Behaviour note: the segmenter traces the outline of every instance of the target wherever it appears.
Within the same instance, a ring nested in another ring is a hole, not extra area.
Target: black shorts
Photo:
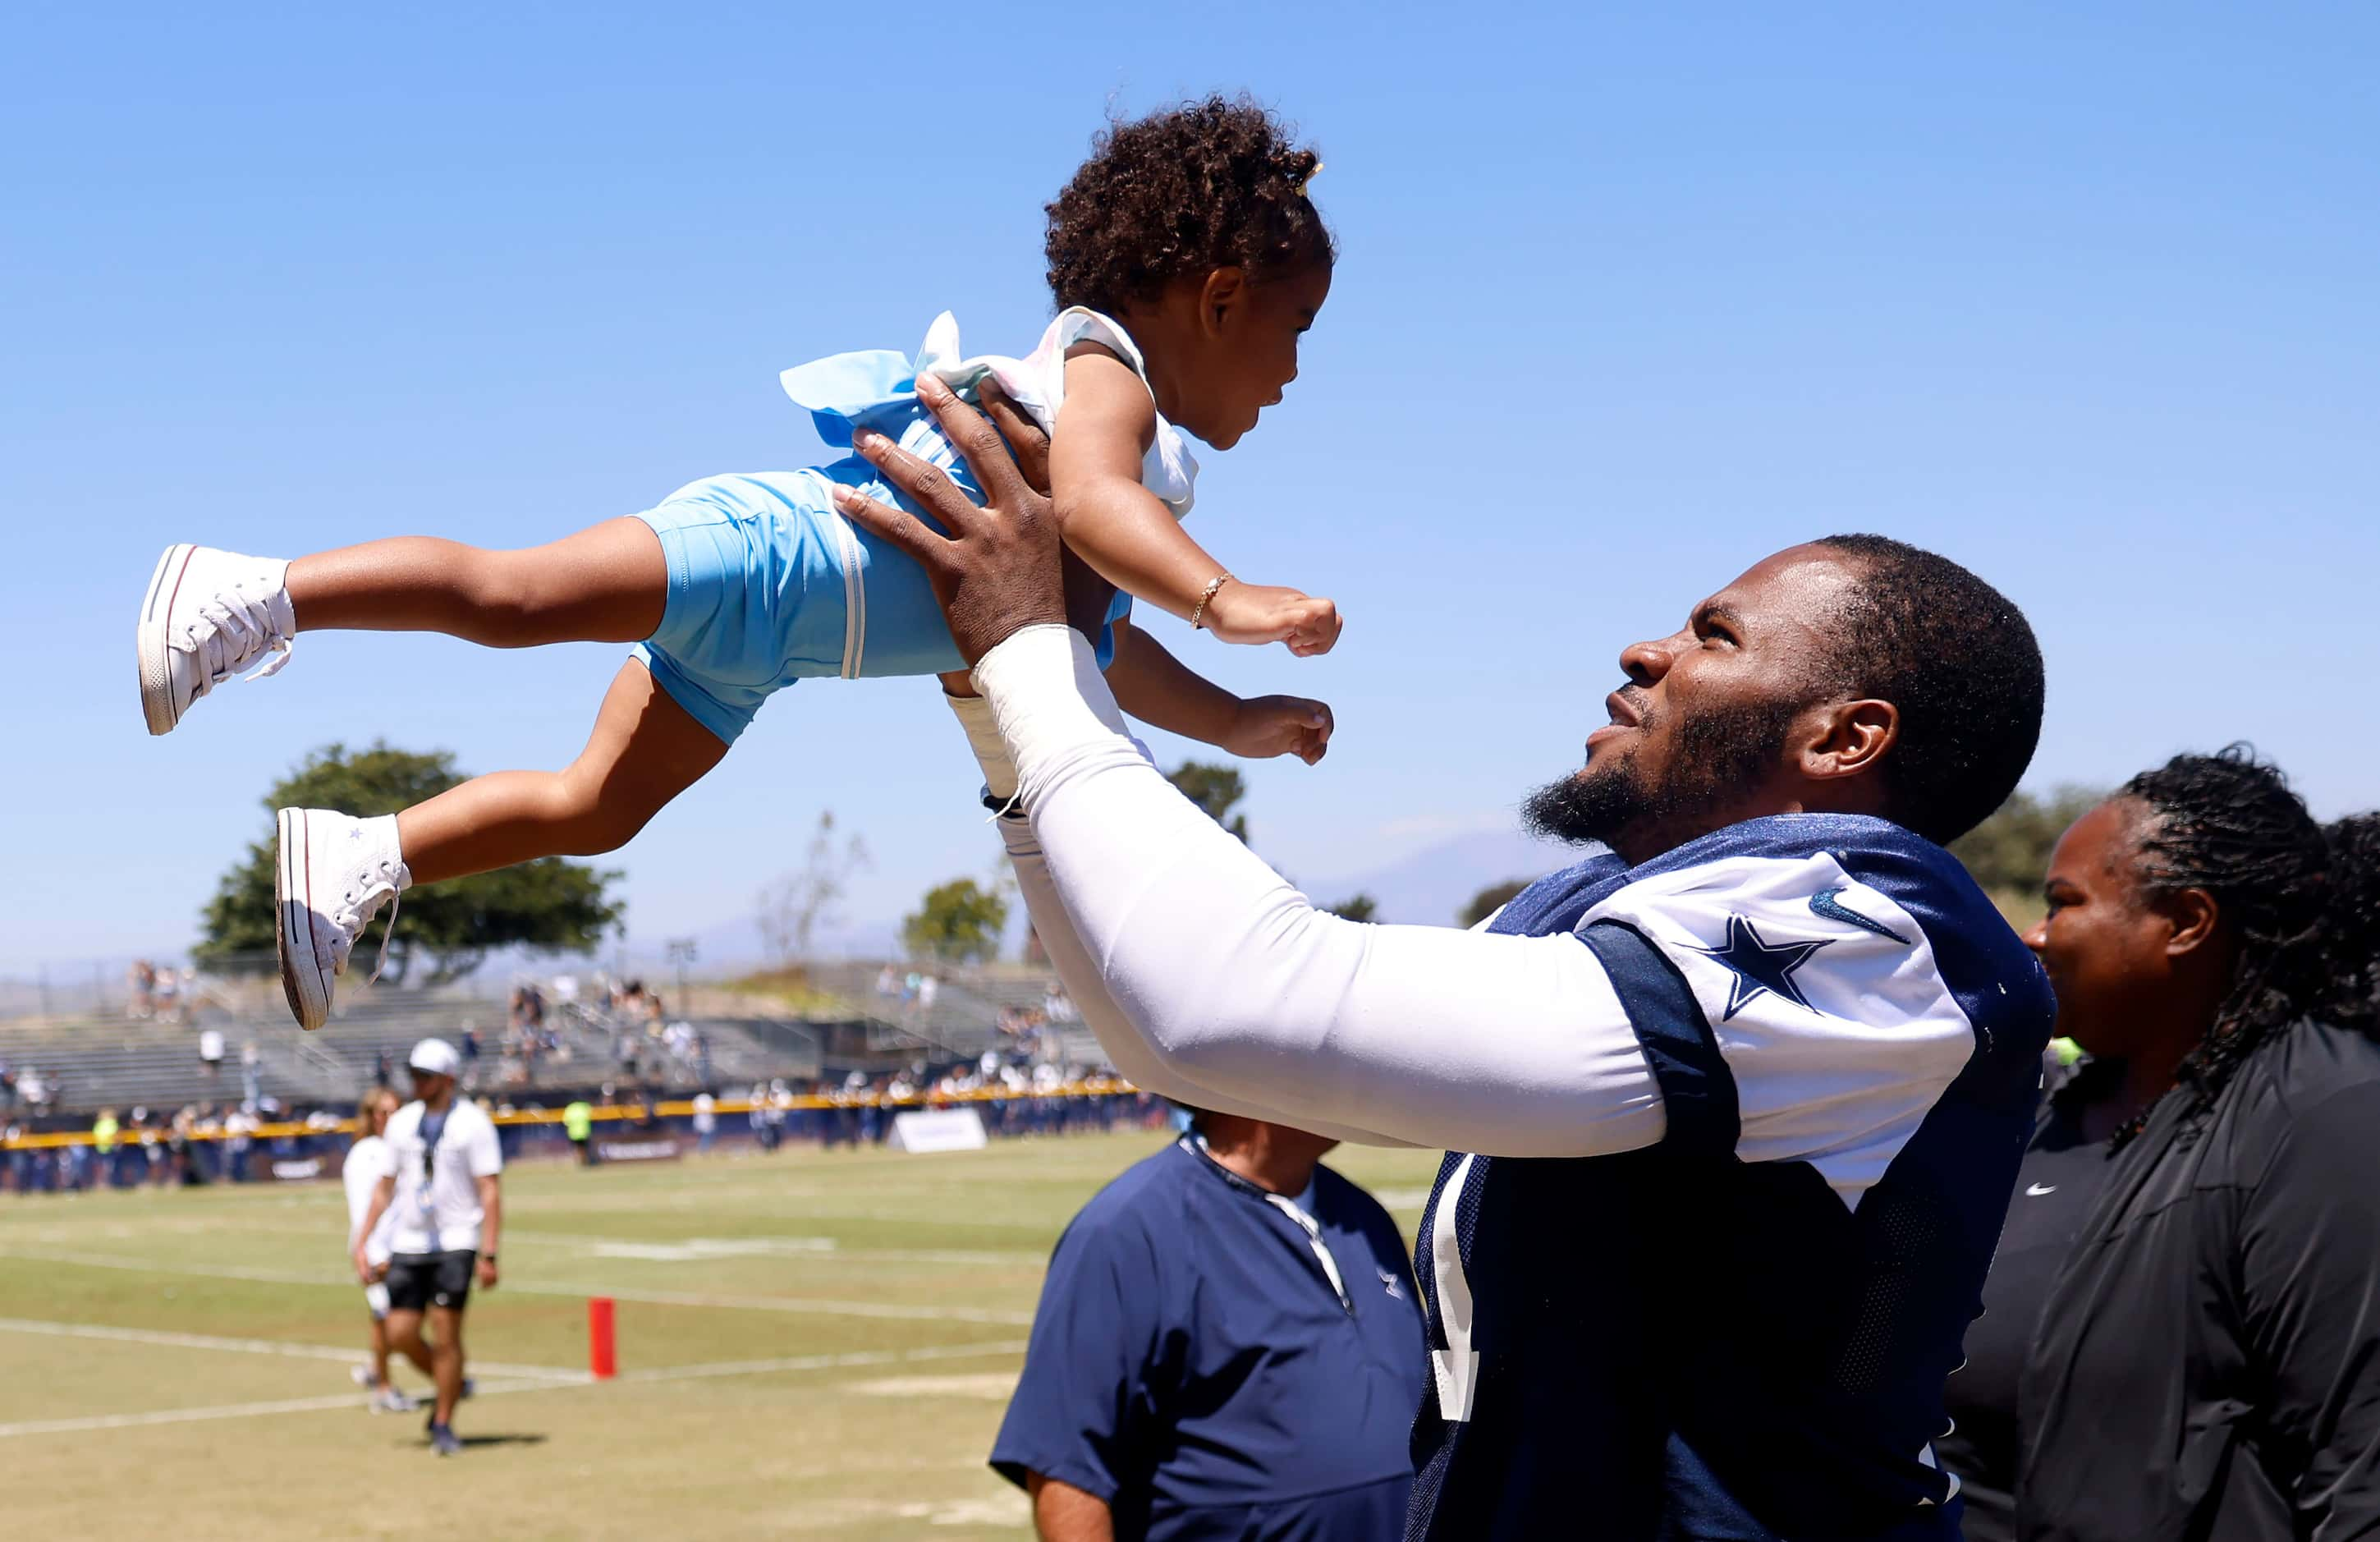
[[[395,1255],[391,1258],[385,1281],[392,1311],[419,1312],[431,1305],[460,1311],[466,1305],[474,1274],[476,1252],[469,1249],[422,1255]]]

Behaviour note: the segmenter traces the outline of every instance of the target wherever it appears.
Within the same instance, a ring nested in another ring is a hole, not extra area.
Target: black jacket
[[[2353,1033],[2301,1023],[2252,1054],[2206,1115],[2186,1118],[2184,1098],[2168,1098],[2120,1155],[2044,1309],[2022,1383],[2024,1447],[2018,1489],[2020,1535],[2030,1542],[2262,1542],[2263,1538],[2331,1542],[2380,1535],[2380,1047]]]

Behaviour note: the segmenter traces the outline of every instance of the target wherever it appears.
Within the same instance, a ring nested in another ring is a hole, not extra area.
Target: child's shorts
[[[853,457],[819,469],[717,477],[690,484],[639,517],[656,531],[668,561],[668,595],[660,629],[633,650],[669,696],[723,742],[733,743],[769,696],[802,678],[936,674],[965,669],[922,567],[835,512],[829,488],[839,481],[889,505],[902,502],[865,461]],[[953,477],[971,496],[978,495],[961,467]]]

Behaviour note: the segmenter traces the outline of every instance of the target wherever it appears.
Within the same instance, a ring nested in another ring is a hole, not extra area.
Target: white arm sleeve
[[[1293,1119],[1276,1107],[1207,1087],[1160,1061],[1125,1020],[1082,943],[1072,918],[1056,894],[1040,846],[1028,820],[1007,814],[996,820],[1037,934],[1072,1000],[1116,1070],[1137,1087],[1196,1108],[1287,1125],[1358,1145],[1407,1145],[1363,1129]],[[990,716],[989,705],[979,698],[945,698],[965,729],[992,797],[1006,801],[1016,788],[1015,771]],[[1135,752],[1146,758],[1145,747],[1135,743]]]
[[[1055,908],[1072,920],[1080,969],[1105,979],[1119,1069],[1161,1092],[1172,1080],[1189,1100],[1271,1110],[1256,1116],[1318,1132],[1364,1130],[1393,1141],[1496,1155],[1575,1158],[1655,1145],[1667,1128],[1660,1093],[1612,984],[1594,954],[1572,935],[1531,938],[1352,922],[1322,912],[1172,787],[1134,747],[1085,640],[1066,627],[1035,626],[1013,636],[979,662],[976,676],[1014,761]]]

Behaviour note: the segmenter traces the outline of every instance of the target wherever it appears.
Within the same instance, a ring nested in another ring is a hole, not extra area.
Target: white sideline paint
[[[239,1338],[0,1317],[0,1331],[117,1342],[167,1347],[254,1354],[360,1364],[362,1354],[355,1347]],[[474,1368],[491,1376],[565,1381],[583,1379],[583,1373],[552,1367],[473,1360]]]
[[[902,1351],[874,1351],[634,1370],[621,1373],[615,1380],[649,1384],[716,1377],[794,1372],[1021,1354],[1027,1345],[1022,1340],[978,1344],[935,1346]],[[0,1425],[0,1439],[41,1434],[76,1433],[182,1423],[211,1422],[291,1413],[352,1410],[358,1405],[358,1394],[346,1394],[145,1413],[126,1413]],[[475,1399],[601,1385],[585,1373],[543,1373],[555,1379],[478,1387]]]
[[[0,1439],[45,1434],[88,1432],[176,1423],[200,1422],[290,1413],[357,1408],[359,1396],[352,1394],[135,1414],[118,1414],[0,1425]]]
[[[1044,1268],[1048,1254],[1047,1248],[977,1249],[877,1247],[847,1245],[832,1236],[804,1235],[729,1239],[697,1236],[674,1242],[644,1242],[585,1233],[564,1232],[507,1226],[503,1233],[508,1245],[523,1243],[582,1251],[595,1257],[634,1258],[641,1261],[688,1262],[739,1256],[754,1256],[796,1260],[829,1258],[854,1263],[893,1262],[935,1263],[971,1268],[978,1266]],[[1427,1190],[1419,1190],[1416,1205],[1427,1199]]]
[[[510,1293],[577,1297],[598,1295],[647,1304],[785,1312],[800,1315],[844,1316],[900,1320],[962,1322],[986,1326],[1029,1327],[1032,1314],[961,1306],[924,1305],[826,1299],[711,1294],[624,1288],[611,1282],[550,1281],[540,1284],[508,1283],[501,1287]],[[341,1279],[326,1275],[231,1267],[165,1266],[151,1260],[0,1245],[0,1257],[148,1273],[360,1290],[352,1277]]]
[[[722,1362],[622,1372],[614,1378],[621,1381],[662,1382],[706,1378],[969,1358],[1026,1352],[1028,1341],[1018,1340],[961,1345],[929,1346],[900,1352],[872,1351],[735,1362]]]

